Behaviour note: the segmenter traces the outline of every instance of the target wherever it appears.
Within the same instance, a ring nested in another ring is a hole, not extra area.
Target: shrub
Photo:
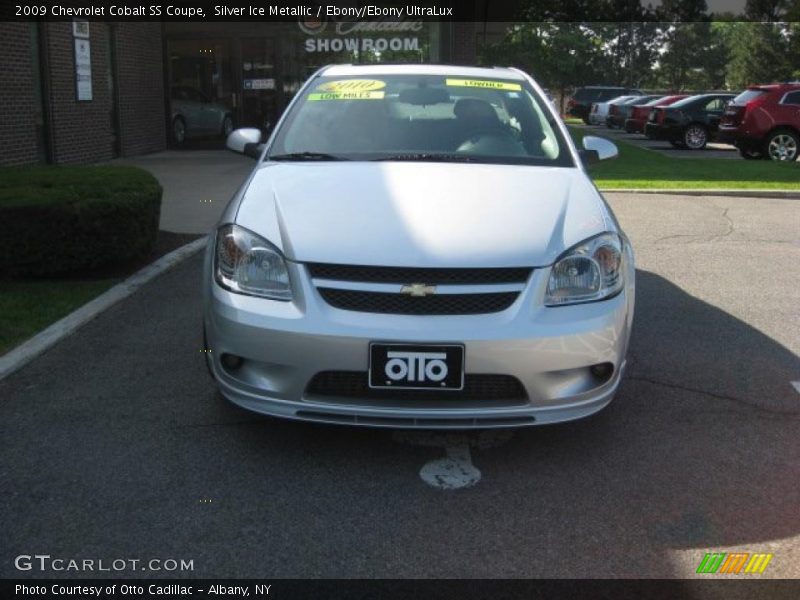
[[[152,249],[158,230],[162,188],[153,176],[139,168],[116,166],[44,167],[0,168],[0,276],[54,275],[114,265],[146,256]]]

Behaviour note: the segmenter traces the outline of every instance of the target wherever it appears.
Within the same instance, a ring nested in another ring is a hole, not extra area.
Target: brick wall
[[[112,119],[113,93],[111,86],[109,24],[98,22],[90,23],[93,100],[77,102],[72,27],[71,22],[49,22],[42,27],[44,52],[47,66],[48,98],[53,162],[57,164],[84,164],[110,160],[114,154],[114,139]],[[122,23],[116,25],[117,84],[119,92],[119,147],[122,156],[130,156],[163,150],[166,146],[161,25],[157,23]],[[34,25],[27,23],[0,22],[0,38],[4,41],[0,58],[0,165],[20,165],[38,162],[35,116],[36,102],[31,30]]]
[[[26,164],[37,162],[37,148],[34,118],[35,102],[33,75],[33,65],[31,28],[35,25],[27,23],[0,22],[0,38],[3,48],[0,54],[0,118],[0,165],[6,166]]]
[[[112,159],[111,108],[112,97],[109,88],[108,65],[108,40],[105,23],[92,22],[89,27],[92,59],[92,100],[88,102],[78,102],[75,87],[75,58],[73,46],[72,24],[68,22],[47,23],[47,45],[49,68],[51,125],[55,146],[53,153],[54,162],[61,164],[93,163]]]
[[[121,137],[121,149],[123,157],[158,151],[167,148],[163,79],[162,37],[160,23],[132,23],[118,25],[116,39]]]

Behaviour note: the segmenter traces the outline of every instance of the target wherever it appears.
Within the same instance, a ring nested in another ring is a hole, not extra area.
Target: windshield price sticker
[[[501,90],[518,91],[522,89],[520,84],[515,83],[487,80],[446,79],[446,86],[481,88]]]
[[[384,99],[384,91],[366,91],[364,92],[329,92],[313,93],[309,94],[308,99],[310,101],[325,100],[361,100]]]
[[[344,80],[328,82],[317,87],[315,91],[322,92],[366,92],[384,89],[385,85],[385,81],[365,79],[351,79],[349,80]]]

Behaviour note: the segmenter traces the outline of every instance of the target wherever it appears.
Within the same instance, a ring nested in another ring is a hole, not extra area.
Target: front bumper
[[[728,144],[744,150],[759,151],[763,151],[764,141],[762,137],[754,137],[743,132],[737,127],[728,128],[720,126],[716,134],[716,142],[721,143]]]
[[[567,115],[573,117],[582,119],[586,119],[590,113],[590,107],[582,105],[575,105],[567,109]]]
[[[680,141],[682,138],[682,129],[676,126],[647,122],[645,125],[644,133],[648,139],[660,141]]]
[[[535,269],[523,292],[507,310],[489,315],[423,316],[363,313],[332,308],[320,297],[302,265],[290,263],[296,294],[294,302],[280,302],[233,294],[215,285],[205,269],[205,321],[210,367],[224,396],[235,404],[258,413],[306,421],[386,427],[452,429],[506,427],[553,423],[582,418],[603,409],[612,399],[623,374],[633,312],[633,269],[631,256],[627,288],[611,300],[549,309],[534,301],[543,295],[550,268]],[[308,384],[316,374],[329,371],[367,372],[369,342],[465,344],[465,373],[515,376],[525,389],[527,399],[505,403],[487,397],[484,402],[450,401],[443,391],[440,398],[421,400],[322,396],[308,393]],[[599,381],[588,369],[599,363],[612,363],[613,375]],[[225,353],[245,358],[239,369],[227,369],[220,360]]]
[[[644,122],[638,119],[628,118],[625,122],[625,131],[629,133],[643,133],[644,127]]]
[[[589,120],[590,124],[595,125],[604,125],[606,121],[606,114],[599,112],[595,112],[589,114]]]

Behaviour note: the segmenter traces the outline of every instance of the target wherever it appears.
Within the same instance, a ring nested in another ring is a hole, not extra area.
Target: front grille
[[[328,288],[317,288],[325,301],[332,306],[340,309],[361,312],[418,315],[448,315],[481,314],[499,312],[510,307],[518,296],[518,292],[507,292],[464,294],[438,294],[421,297],[417,297],[396,293],[388,293]]]
[[[312,278],[359,282],[412,284],[416,282],[431,285],[479,285],[509,283],[526,283],[532,270],[528,267],[516,268],[418,268],[345,265],[317,263],[307,263],[307,267]]]
[[[337,397],[352,399],[385,400],[414,400],[422,402],[446,401],[450,402],[491,401],[510,403],[527,402],[528,396],[521,382],[513,376],[493,374],[466,374],[462,390],[434,390],[371,389],[368,384],[368,376],[367,372],[343,371],[324,371],[315,375],[306,388],[306,395]]]

